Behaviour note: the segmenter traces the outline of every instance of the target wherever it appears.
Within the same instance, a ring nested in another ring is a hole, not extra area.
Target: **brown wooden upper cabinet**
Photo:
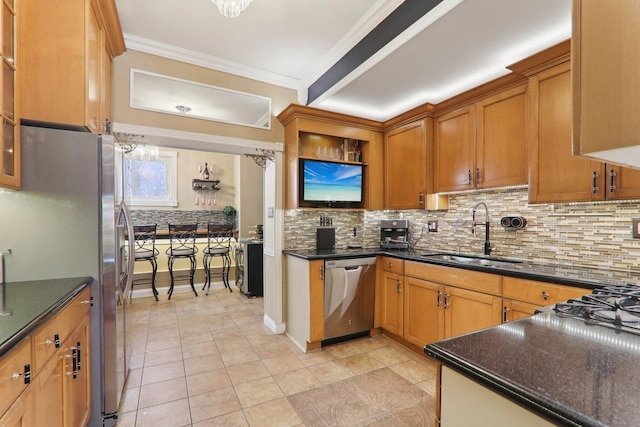
[[[285,209],[295,209],[301,207],[299,197],[299,158],[315,158],[319,147],[323,153],[326,146],[328,153],[332,150],[339,150],[347,139],[353,142],[357,141],[362,154],[362,161],[356,163],[365,163],[364,179],[364,200],[363,209],[381,209],[383,201],[382,192],[383,181],[382,176],[382,147],[383,143],[382,128],[382,123],[326,111],[300,105],[292,104],[277,116],[285,128]]]
[[[384,154],[384,208],[389,209],[423,209],[426,203],[428,166],[427,165],[426,119],[421,119],[385,133]]]
[[[527,158],[525,124],[526,120],[526,86],[522,85],[499,93],[476,103],[436,117],[434,127],[435,142],[434,167],[434,189],[435,193],[522,185],[527,185]]]
[[[16,60],[16,45],[18,26],[18,19],[16,12],[19,8],[19,0],[4,1],[0,10],[0,22],[2,22],[2,30],[0,34],[2,49],[0,53],[2,60],[3,71],[0,75],[0,86],[2,90],[2,127],[0,131],[0,175],[0,186],[16,189],[20,189],[20,136],[18,130],[19,121],[20,117],[16,100],[16,86],[18,79],[18,66]]]
[[[25,29],[20,35],[20,48],[22,65],[20,100],[23,119],[64,124],[84,128],[96,133],[105,132],[106,120],[111,118],[111,58],[124,52],[125,48],[114,0],[66,0],[63,7],[57,2],[45,2],[27,1],[23,3],[20,15],[21,27]]]
[[[566,62],[529,77],[529,115],[528,138],[531,150],[530,157],[529,202],[536,203],[617,200],[640,197],[640,171],[615,166],[574,156],[571,149],[572,127],[571,62]]]
[[[640,168],[640,130],[637,113],[640,109],[640,80],[637,75],[640,64],[640,55],[637,42],[640,38],[640,9],[637,2],[626,0],[574,0],[572,38],[573,122],[573,154],[613,163]]]

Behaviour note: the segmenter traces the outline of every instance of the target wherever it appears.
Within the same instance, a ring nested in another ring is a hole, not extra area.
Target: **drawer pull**
[[[24,384],[29,384],[31,381],[31,371],[30,364],[26,364],[28,365],[24,365],[24,373],[15,372],[12,374],[11,379],[15,381],[16,380],[20,378],[21,376],[24,377]]]
[[[55,348],[60,348],[60,338],[59,334],[55,334],[54,336]]]
[[[549,299],[547,298],[550,296],[547,292],[543,291],[542,292],[542,296],[545,301]]]
[[[388,267],[389,269],[393,268],[393,263],[389,262],[388,265]]]

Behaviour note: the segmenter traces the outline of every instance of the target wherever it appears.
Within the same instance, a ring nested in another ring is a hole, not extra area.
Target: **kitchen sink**
[[[423,254],[422,256],[426,258],[434,259],[456,263],[492,267],[508,267],[519,263],[522,261],[510,260],[502,260],[480,257],[469,255],[445,254]]]

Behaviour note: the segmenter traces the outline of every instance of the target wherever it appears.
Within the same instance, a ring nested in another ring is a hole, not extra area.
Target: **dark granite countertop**
[[[0,316],[0,357],[8,351],[58,311],[69,301],[94,280],[90,277],[77,277],[71,278],[19,282],[6,283],[6,310],[13,314],[6,316]]]
[[[598,269],[556,264],[547,264],[520,260],[516,263],[502,264],[498,266],[487,266],[449,261],[429,257],[430,254],[437,254],[442,252],[399,250],[383,250],[378,247],[371,248],[349,249],[337,249],[333,251],[301,250],[286,250],[282,253],[289,255],[311,260],[316,259],[332,259],[382,255],[408,260],[479,271],[532,280],[550,282],[589,289],[593,289],[608,284],[617,284],[632,283],[640,286],[640,276],[628,271]]]
[[[596,426],[640,426],[640,406],[636,403],[640,392],[638,377],[640,370],[640,336],[592,324],[586,324],[583,320],[559,316],[551,312],[544,312],[531,317],[425,346],[425,353],[445,365],[554,422],[563,425]]]

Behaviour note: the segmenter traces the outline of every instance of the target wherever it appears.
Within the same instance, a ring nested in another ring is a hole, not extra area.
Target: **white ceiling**
[[[307,88],[401,4],[403,0],[254,0],[237,19],[223,18],[211,0],[116,0],[127,47],[220,70],[298,90],[300,103],[306,103]],[[571,23],[571,0],[443,0],[439,5],[381,50],[310,104],[328,110],[384,121],[425,102],[436,103],[509,72],[505,67],[524,58],[570,37]]]

